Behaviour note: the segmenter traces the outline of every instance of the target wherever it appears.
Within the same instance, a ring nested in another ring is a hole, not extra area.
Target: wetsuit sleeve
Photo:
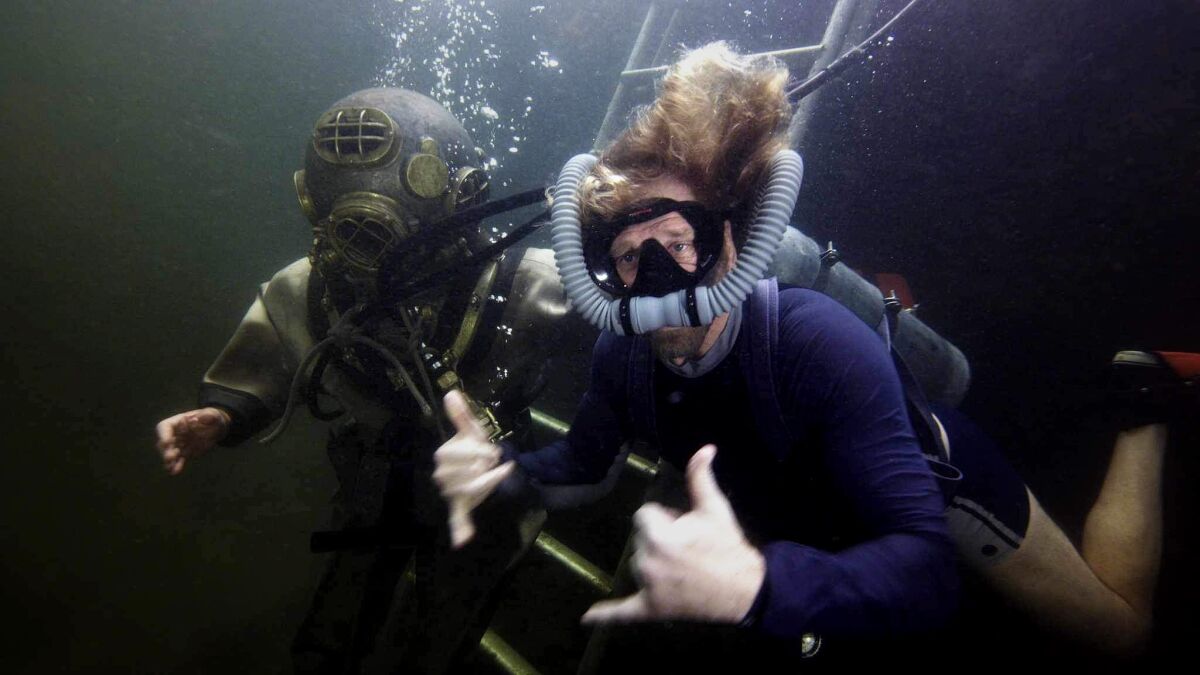
[[[282,412],[292,374],[282,339],[268,309],[269,284],[264,284],[230,340],[206,373],[200,388],[199,405],[218,407],[229,413],[231,420],[230,429],[219,445],[232,446],[240,444],[263,429]]]
[[[760,629],[779,636],[794,636],[804,632],[852,634],[901,632],[933,628],[947,618],[955,605],[957,586],[953,549],[943,514],[943,501],[909,423],[902,386],[881,340],[857,318],[828,298],[805,290],[803,302],[785,302],[788,291],[781,295],[779,344],[780,400],[791,420],[821,420],[811,430],[821,439],[827,476],[867,529],[866,541],[835,553],[785,541],[768,543],[763,550],[767,563],[766,578],[754,611]]]
[[[621,446],[630,436],[628,417],[624,410],[626,397],[624,377],[628,362],[628,345],[602,334],[594,349],[589,386],[566,437],[546,447],[516,456],[518,467],[548,508],[561,508],[593,500],[610,490],[620,469]]]

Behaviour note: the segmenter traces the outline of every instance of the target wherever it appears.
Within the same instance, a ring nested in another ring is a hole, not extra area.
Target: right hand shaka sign
[[[501,449],[488,441],[488,437],[461,392],[452,390],[444,398],[445,411],[458,432],[434,453],[435,467],[433,478],[449,508],[449,523],[452,548],[460,548],[471,540],[475,532],[471,514],[514,470],[516,464],[511,460],[498,466],[501,455]]]

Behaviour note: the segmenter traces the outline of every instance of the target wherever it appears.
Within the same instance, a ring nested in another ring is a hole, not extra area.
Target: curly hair
[[[642,186],[666,174],[687,182],[705,207],[731,211],[736,230],[741,230],[754,205],[759,184],[774,153],[787,147],[787,127],[792,111],[785,93],[788,71],[775,59],[738,55],[725,42],[714,42],[686,53],[667,72],[654,103],[638,111],[635,121],[602,154],[599,161],[580,187],[584,227],[615,217],[637,201]],[[735,240],[741,241],[744,232],[735,232]]]

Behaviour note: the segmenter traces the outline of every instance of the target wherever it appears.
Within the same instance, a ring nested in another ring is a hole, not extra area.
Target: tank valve
[[[840,262],[840,253],[835,249],[832,241],[829,241],[827,249],[820,254],[820,259],[823,265],[830,268]]]
[[[899,313],[903,308],[903,304],[893,288],[885,299],[884,297],[884,305],[886,309],[890,314],[895,315]]]

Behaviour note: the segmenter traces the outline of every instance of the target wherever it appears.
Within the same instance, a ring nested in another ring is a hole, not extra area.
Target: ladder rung
[[[535,543],[538,548],[565,566],[596,589],[606,595],[612,591],[612,578],[598,567],[546,532],[542,532],[537,538]]]
[[[809,54],[816,54],[820,52],[825,48],[822,44],[809,46],[763,52],[751,55],[754,57],[770,57],[783,58],[800,55]],[[633,78],[664,73],[668,70],[669,66],[660,66],[656,67],[628,70],[622,71],[621,78]]]
[[[560,436],[566,436],[570,428],[568,424],[537,409],[530,407],[530,413],[532,422]]]
[[[630,453],[627,458],[626,463],[629,467],[648,477],[653,478],[658,472],[657,463],[651,461],[646,458],[636,454]]]
[[[561,437],[566,436],[570,428],[568,424],[535,408],[530,408],[531,419],[533,423]],[[626,461],[627,465],[634,470],[648,477],[653,477],[657,472],[657,464],[637,454],[630,453]]]
[[[479,644],[480,649],[500,667],[512,675],[540,675],[535,667],[527,661],[510,645],[490,628],[485,633]]]

